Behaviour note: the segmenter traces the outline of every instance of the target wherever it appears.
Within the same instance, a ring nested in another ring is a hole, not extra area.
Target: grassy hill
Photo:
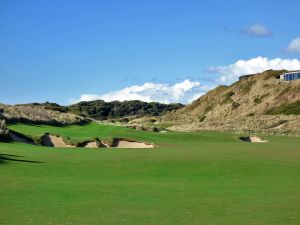
[[[18,122],[36,124],[45,124],[61,126],[63,125],[80,124],[84,124],[90,121],[82,116],[71,113],[59,111],[49,109],[43,105],[37,103],[31,104],[7,105],[0,103],[0,119],[5,119],[9,123],[16,123]]]
[[[97,100],[93,101],[85,102],[80,102],[76,104],[68,106],[67,110],[71,112],[79,112],[83,115],[99,120],[104,120],[109,119],[129,117],[156,116],[160,116],[166,113],[183,107],[183,104],[165,104],[154,102],[149,103],[136,100],[119,102],[119,101],[106,102],[102,100]]]
[[[278,71],[268,70],[268,71],[250,76],[240,80],[229,86],[220,86],[201,97],[197,100],[183,108],[172,112],[166,115],[162,118],[161,123],[170,125],[170,129],[179,130],[212,130],[235,131],[240,131],[249,129],[258,131],[276,133],[300,133],[300,112],[299,108],[300,92],[300,80],[289,82],[285,82],[276,78],[285,71]]]
[[[35,103],[11,105],[0,104],[0,118],[5,119],[10,123],[14,123],[18,122],[38,124],[61,125],[83,124],[89,122],[90,118],[98,120],[112,120],[116,119],[127,123],[131,119],[146,116],[160,116],[166,113],[183,107],[183,104],[164,104],[153,102],[150,103],[138,101],[127,101],[121,102],[117,101],[109,102],[105,102],[102,100],[95,100],[97,101],[81,102],[68,106],[62,106],[58,104],[46,102],[47,103]]]
[[[94,137],[122,136],[155,143],[159,148],[150,149],[113,149],[53,148],[16,143],[0,143],[0,200],[1,224],[10,225],[62,224],[89,225],[99,224],[104,225],[130,225],[134,224],[145,225],[183,225],[215,224],[230,225],[234,224],[285,225],[298,225],[300,203],[299,160],[300,139],[292,137],[266,137],[269,143],[248,143],[240,141],[237,136],[228,133],[216,132],[203,132],[191,133],[169,132],[165,133],[147,132],[120,127],[91,123],[83,126],[76,125],[60,127],[45,125],[30,125],[20,124],[8,125],[8,128],[28,135],[39,135],[45,132],[51,132],[77,139]]]

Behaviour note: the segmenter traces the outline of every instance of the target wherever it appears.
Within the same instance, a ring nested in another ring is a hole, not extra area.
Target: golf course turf
[[[9,225],[175,225],[295,225],[300,223],[300,137],[264,137],[268,143],[249,143],[239,140],[239,136],[230,133],[212,132],[185,133],[173,132],[161,133],[141,131],[122,127],[92,123],[87,125],[62,127],[25,125],[21,124],[11,125],[7,128],[27,135],[40,136],[47,132],[79,140],[96,137],[100,138],[117,137],[129,138],[154,144],[158,147],[151,149],[69,148],[51,148],[14,142],[10,143],[0,143],[0,224]]]

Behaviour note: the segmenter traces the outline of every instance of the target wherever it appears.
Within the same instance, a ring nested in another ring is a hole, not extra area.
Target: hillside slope
[[[9,122],[21,122],[37,124],[65,125],[78,124],[82,124],[87,122],[91,119],[100,120],[104,120],[111,119],[109,120],[117,119],[121,121],[126,122],[132,119],[147,116],[160,116],[165,114],[170,111],[182,108],[183,104],[165,104],[154,102],[149,103],[135,100],[136,101],[127,101],[121,102],[117,101],[109,102],[105,102],[102,100],[95,100],[97,101],[81,102],[68,106],[62,106],[58,104],[49,102],[11,105],[0,104],[0,118],[5,119]]]
[[[36,104],[32,104],[10,105],[0,104],[0,119],[5,119],[7,122],[12,123],[20,122],[22,123],[41,124],[58,125],[58,126],[62,125],[83,124],[90,121],[81,116],[70,113],[51,110],[44,106],[40,104],[34,103]]]
[[[275,133],[300,133],[300,80],[289,82],[282,81],[276,78],[285,71],[277,71],[269,70],[262,73],[256,74],[236,82],[229,86],[220,86],[201,97],[189,105],[181,109],[172,112],[164,116],[160,122],[169,125],[169,129],[190,131],[201,130],[243,131],[248,130],[261,131]]]
[[[77,114],[98,120],[103,120],[119,118],[131,117],[154,116],[161,116],[170,111],[182,108],[184,106],[181,104],[164,104],[156,102],[151,102],[149,103],[136,100],[122,102],[118,101],[106,102],[102,100],[97,100],[93,101],[85,101],[81,102],[68,106],[61,106],[57,104],[53,103],[46,103],[42,104],[48,109],[63,112],[68,112]]]
[[[106,119],[128,117],[133,116],[137,117],[144,116],[160,116],[164,114],[173,110],[178,109],[184,106],[180,104],[165,104],[154,102],[149,103],[136,100],[130,101],[118,102],[120,101],[107,102],[100,100],[96,100],[94,101],[84,102],[80,102],[76,104],[70,106],[67,108],[71,111],[79,111],[84,115],[96,119],[101,120]]]

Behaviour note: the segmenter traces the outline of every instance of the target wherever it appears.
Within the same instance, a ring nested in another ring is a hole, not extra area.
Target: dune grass
[[[266,137],[269,143],[247,143],[239,141],[237,136],[226,133],[210,132],[188,133],[160,133],[139,131],[122,127],[107,126],[92,123],[84,126],[54,127],[48,126],[11,125],[9,128],[28,135],[38,136],[50,132],[80,140],[94,137],[105,138],[117,136],[152,142],[160,147],[152,149],[115,149],[51,148],[15,143],[0,143],[0,206],[1,224],[10,225],[95,225],[198,225],[269,224],[280,225],[299,224],[300,192],[300,139],[291,137]]]

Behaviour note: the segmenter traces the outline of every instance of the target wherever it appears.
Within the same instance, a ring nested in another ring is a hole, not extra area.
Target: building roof
[[[287,72],[281,75],[291,74],[298,73],[300,73],[300,70],[296,71]]]

